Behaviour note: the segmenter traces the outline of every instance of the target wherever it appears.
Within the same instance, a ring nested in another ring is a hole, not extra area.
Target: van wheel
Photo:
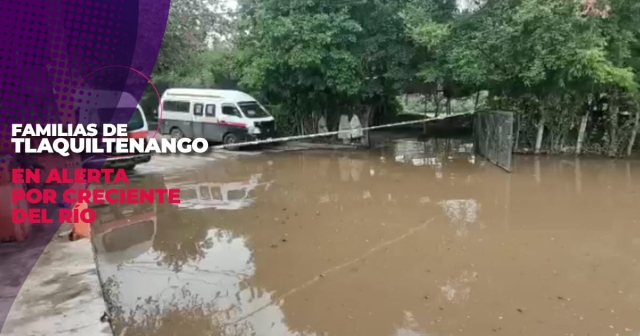
[[[239,141],[238,137],[234,134],[232,133],[228,133],[230,134],[226,134],[223,139],[223,144],[226,145],[231,145],[239,142]],[[236,150],[239,148],[236,146],[228,146],[230,147],[226,147],[226,149],[232,150]]]
[[[183,134],[179,128],[173,128],[170,132],[171,139],[172,138],[180,139],[184,136]]]

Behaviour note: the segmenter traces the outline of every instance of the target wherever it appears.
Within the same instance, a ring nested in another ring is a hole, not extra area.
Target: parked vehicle
[[[80,105],[76,111],[79,123],[85,124],[98,124],[100,130],[103,123],[111,123],[120,122],[127,119],[133,108],[133,113],[129,119],[127,125],[128,137],[136,139],[148,139],[150,135],[148,123],[141,107],[132,95],[127,93],[94,90],[82,92],[80,90],[76,95],[76,101],[84,99],[92,101],[87,108]],[[100,166],[106,168],[121,168],[129,170],[134,169],[136,165],[149,162],[151,159],[151,153],[128,154],[109,153],[106,157],[103,155],[91,154],[83,158],[83,165],[88,166]]]
[[[161,101],[162,112],[160,129],[162,134],[169,134],[175,138],[204,138],[212,142],[231,144],[259,139],[268,139],[275,136],[275,120],[262,105],[253,97],[243,92],[232,90],[188,89],[176,89],[167,89],[163,95]]]

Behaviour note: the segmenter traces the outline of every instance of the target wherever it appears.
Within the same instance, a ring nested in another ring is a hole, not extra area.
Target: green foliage
[[[362,113],[366,110],[383,115],[375,120],[386,120],[400,109],[396,96],[418,93],[435,101],[427,103],[428,109],[439,109],[441,105],[433,103],[445,98],[458,108],[456,101],[468,100],[470,105],[475,105],[476,92],[489,92],[482,100],[487,106],[514,110],[533,125],[543,118],[551,138],[570,142],[566,136],[575,133],[579,118],[589,110],[595,112],[593,130],[605,127],[611,142],[621,142],[625,132],[618,132],[618,113],[623,110],[636,111],[638,107],[638,87],[640,75],[640,2],[633,0],[597,0],[591,8],[583,0],[496,0],[476,1],[472,8],[461,9],[455,0],[240,0],[237,16],[222,15],[212,7],[220,8],[220,1],[174,0],[166,36],[154,79],[172,86],[223,87],[233,82],[268,103],[285,133],[300,133],[322,115],[336,122],[340,114]],[[214,31],[216,36],[234,36],[225,41],[233,44],[229,49],[206,49],[206,34]],[[529,126],[522,131],[537,133]]]
[[[271,102],[289,110],[296,120],[322,115],[332,118],[354,107],[370,104],[381,104],[383,96],[395,97],[410,71],[408,67],[412,51],[404,32],[404,26],[400,16],[402,1],[361,1],[335,2],[319,0],[295,0],[291,1],[266,0],[241,3],[242,30],[249,32],[238,40],[241,53],[241,84],[251,90],[263,92]]]
[[[222,50],[219,51],[209,50],[190,54],[188,59],[184,62],[183,66],[170,69],[155,76],[154,79],[157,82],[166,82],[179,87],[196,87],[213,88],[226,81],[233,81],[236,77],[236,56],[234,51]]]
[[[193,54],[206,49],[208,41],[215,42],[217,36],[226,35],[231,27],[230,18],[223,13],[227,10],[221,0],[172,0],[171,6],[162,46],[156,64],[156,73],[163,73],[189,64]]]
[[[276,122],[276,128],[279,135],[284,136],[294,135],[296,132],[296,120],[293,114],[289,113],[288,109],[282,105],[273,105],[268,108]]]

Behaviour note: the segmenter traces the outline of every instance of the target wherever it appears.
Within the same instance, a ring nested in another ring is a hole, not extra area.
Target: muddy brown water
[[[639,162],[518,157],[514,173],[508,174],[473,155],[471,146],[458,141],[429,142],[399,141],[392,145],[368,152],[293,152],[226,159],[170,174],[140,176],[129,187],[182,188],[182,204],[149,206],[136,205],[101,207],[100,219],[93,227],[98,266],[116,335],[367,335],[640,335],[640,197],[640,166]]]

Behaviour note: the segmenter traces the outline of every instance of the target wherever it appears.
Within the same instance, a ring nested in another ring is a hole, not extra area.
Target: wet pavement
[[[406,140],[368,152],[308,151],[226,156],[219,159],[157,157],[157,163],[140,167],[129,188],[181,188],[182,205],[115,205],[98,208],[100,221],[93,224],[93,244],[98,252],[97,263],[116,335],[381,335],[640,335],[640,225],[640,162],[555,158],[518,157],[512,175],[474,156],[471,145],[458,140],[418,142]]]
[[[100,319],[105,310],[105,304],[97,274],[91,243],[87,240],[69,241],[68,235],[71,229],[70,224],[62,224],[51,240],[51,234],[46,236],[41,232],[31,232],[30,239],[39,239],[46,247],[34,256],[35,247],[19,254],[25,258],[33,258],[37,260],[32,268],[20,267],[17,263],[5,268],[10,276],[16,272],[27,272],[28,275],[22,286],[17,282],[15,300],[9,303],[10,308],[4,325],[0,325],[0,336],[42,336],[57,335],[64,336],[77,335],[108,336],[113,335],[109,324]],[[40,226],[40,230],[57,230],[53,225]]]

